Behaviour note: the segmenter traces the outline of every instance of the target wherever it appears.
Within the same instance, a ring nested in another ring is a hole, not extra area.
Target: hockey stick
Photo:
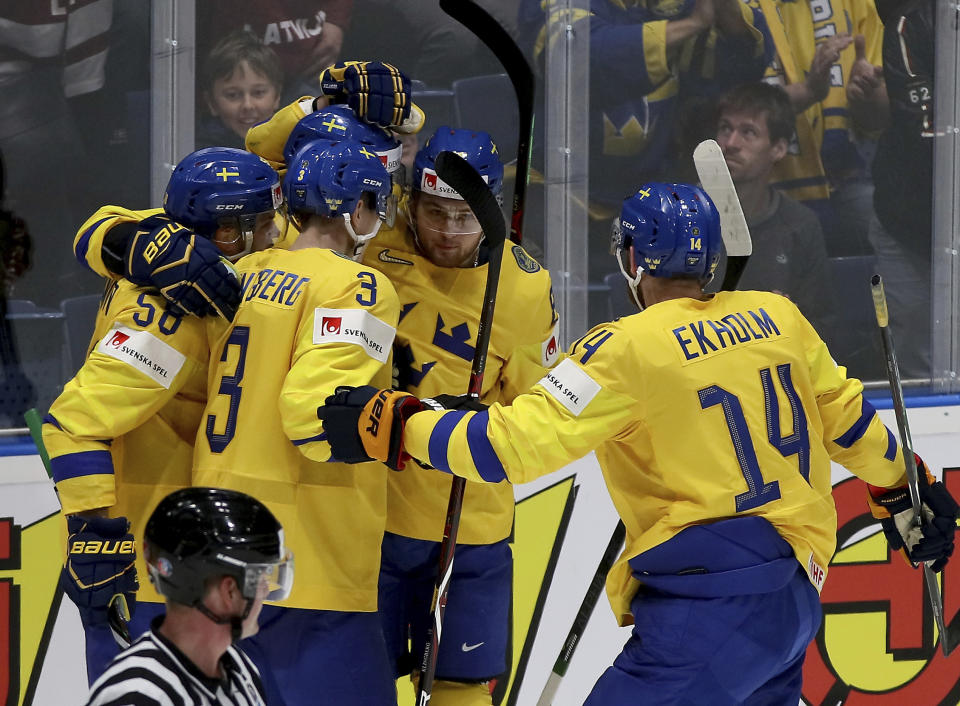
[[[125,597],[121,594],[115,594],[108,605],[108,623],[115,642],[124,650],[132,643],[128,625],[130,617]],[[49,456],[42,438],[42,421],[38,412],[34,407],[24,412],[24,418],[49,479],[53,480]]]
[[[721,289],[727,291],[735,289],[748,259],[752,252],[752,241],[733,182],[719,146],[713,139],[699,143],[693,154],[696,167],[701,184],[717,208],[721,223],[721,234],[728,257],[726,274]],[[624,544],[625,528],[623,522],[619,520],[588,588],[588,590],[536,706],[550,706],[572,659],[573,653],[599,598],[606,576]]]
[[[619,520],[600,561],[553,668],[536,706],[550,706],[567,671],[573,655],[602,592],[607,574],[623,548],[625,537],[625,525]]]
[[[734,185],[721,150],[717,142],[713,140],[704,140],[695,149],[693,155],[697,171],[702,187],[714,202],[720,216],[722,236],[727,256],[726,270],[721,290],[730,291],[735,290],[746,264],[752,252],[752,241]]]
[[[489,252],[488,269],[483,304],[478,326],[477,339],[467,393],[476,399],[480,396],[491,334],[506,233],[506,228],[498,202],[485,182],[466,160],[452,152],[441,152],[436,159],[437,175],[465,199],[481,225]],[[418,706],[425,706],[429,703],[435,674],[442,623],[453,565],[456,542],[466,480],[454,475],[449,500],[439,561],[438,574],[431,609],[431,624],[428,630],[419,675]]]
[[[517,98],[519,110],[519,134],[515,181],[511,215],[510,239],[519,244],[522,240],[522,225],[530,164],[534,123],[534,74],[529,62],[515,41],[501,24],[474,0],[440,0],[440,7],[447,14],[473,32],[493,53],[503,66],[514,88]]]
[[[889,317],[885,293],[880,275],[872,275],[871,288],[877,321],[881,334],[886,361],[886,367],[900,439],[906,467],[907,484],[914,514],[913,521],[917,528],[922,526],[921,504],[918,485],[918,473],[904,401],[900,376],[892,336],[889,327]],[[941,646],[944,656],[948,656],[958,642],[945,627],[942,598],[936,575],[927,563],[923,561],[923,573],[930,604],[940,636]]]

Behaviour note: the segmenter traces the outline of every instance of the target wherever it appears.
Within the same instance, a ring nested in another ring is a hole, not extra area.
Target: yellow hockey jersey
[[[774,185],[796,199],[807,202],[829,197],[829,178],[854,174],[865,169],[854,147],[853,124],[847,108],[846,85],[855,57],[855,49],[852,43],[841,53],[839,61],[831,67],[831,84],[827,97],[797,116],[797,141],[774,169]],[[766,80],[781,85],[803,82],[815,54],[817,45],[829,37],[840,33],[861,34],[865,39],[865,57],[877,67],[882,63],[882,26],[872,0],[756,0],[766,18],[777,54],[766,74]]]
[[[408,233],[391,230],[374,239],[365,252],[363,262],[384,272],[396,288],[402,306],[394,351],[399,387],[423,398],[442,393],[467,393],[488,267],[442,269],[417,252]],[[508,402],[538,381],[559,355],[549,274],[518,245],[507,244],[504,250],[496,307],[481,395],[483,402]],[[441,541],[452,479],[409,463],[404,472],[388,474],[388,532],[429,541]],[[457,543],[488,544],[507,538],[511,532],[515,505],[512,484],[467,482]]]
[[[397,295],[385,276],[327,249],[307,248],[296,250],[273,249],[249,255],[238,262],[244,297],[232,325],[211,348],[210,395],[197,438],[193,483],[243,490],[264,502],[283,525],[288,546],[295,553],[296,575],[293,591],[284,606],[343,611],[376,611],[381,539],[386,515],[386,467],[375,463],[350,466],[333,462],[316,410],[339,385],[390,385],[390,356],[399,310]]]
[[[631,573],[628,560],[668,540],[688,526],[747,514],[766,518],[786,540],[818,589],[835,548],[836,513],[831,494],[831,458],[874,485],[890,487],[904,481],[903,457],[895,440],[860,393],[863,385],[835,364],[818,334],[788,299],[768,292],[721,292],[704,301],[687,298],[661,302],[638,314],[595,327],[531,391],[516,398],[511,406],[493,405],[486,413],[422,412],[409,419],[405,435],[406,451],[435,467],[474,480],[524,482],[557,469],[594,449],[614,503],[627,529],[626,547],[607,579],[608,597],[621,625],[632,622],[629,605],[639,585]]]
[[[402,303],[395,352],[400,387],[423,397],[435,394],[467,391],[487,268],[439,268],[417,253],[403,218],[392,228],[384,227],[366,249],[362,262],[385,273],[395,287]],[[508,401],[534,383],[556,358],[558,350],[549,274],[518,246],[507,246],[504,253],[497,308],[484,378],[483,399],[487,402]],[[450,489],[450,479],[411,465],[403,473],[387,475],[389,492],[387,530],[405,537],[441,541]],[[470,482],[465,492],[458,541],[465,544],[485,544],[505,539],[511,531],[514,507],[513,488],[505,482],[494,486]],[[270,120],[248,130],[246,147],[283,171],[283,148],[295,124],[311,110],[311,98],[302,98],[278,111]],[[287,247],[295,241],[296,230],[288,226],[278,247]]]
[[[102,249],[104,238],[111,228],[121,223],[138,222],[149,217],[164,213],[162,208],[142,210],[133,210],[114,205],[108,205],[102,207],[83,223],[74,238],[74,254],[80,264],[86,266],[100,276],[116,280],[117,275],[106,268],[102,258]]]
[[[43,426],[43,439],[51,458],[51,467],[64,514],[107,507],[109,517],[127,516],[138,547],[142,546],[142,531],[156,504],[170,492],[190,485],[193,444],[205,402],[209,341],[226,324],[216,319],[202,320],[168,311],[164,298],[122,280],[108,282],[85,363],[51,406]],[[142,553],[138,550],[137,569],[140,582],[139,600],[163,602],[148,580]]]

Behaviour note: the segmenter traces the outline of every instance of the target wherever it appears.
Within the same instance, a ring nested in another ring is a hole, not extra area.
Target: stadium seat
[[[6,302],[7,308],[4,337],[8,336],[14,350],[11,354],[4,353],[3,368],[0,378],[0,424],[16,427],[23,426],[22,413],[28,408],[34,406],[45,410],[62,389],[62,324],[63,314],[60,310],[38,307],[32,300],[12,299]]]
[[[491,134],[504,163],[512,162],[516,157],[518,142],[519,111],[514,90],[507,74],[503,73],[460,79],[453,82],[453,97],[456,114],[457,126],[465,128],[483,130]]]
[[[94,327],[97,311],[102,297],[98,294],[74,297],[62,300],[60,304],[64,319],[64,380],[69,379],[76,373],[85,359]]]

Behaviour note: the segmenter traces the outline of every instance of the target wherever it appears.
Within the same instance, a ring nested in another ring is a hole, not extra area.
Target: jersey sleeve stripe
[[[876,415],[876,411],[870,402],[865,399],[862,400],[861,414],[858,420],[843,434],[834,440],[835,443],[843,448],[849,448],[865,434],[872,420]]]
[[[325,431],[319,434],[311,437],[301,439],[291,440],[291,443],[295,446],[301,446],[309,443],[327,440],[327,435]]]
[[[74,478],[91,475],[104,474],[112,475],[114,471],[110,452],[103,450],[92,450],[62,455],[51,459],[51,473],[55,483]]]
[[[465,410],[449,411],[442,416],[432,430],[428,444],[428,450],[430,465],[437,469],[448,473],[452,473],[448,460],[448,447],[453,430],[466,414]]]
[[[895,437],[889,428],[886,428],[888,444],[884,457],[887,460],[893,462],[895,459],[898,445]]]
[[[476,414],[468,420],[466,432],[468,446],[474,464],[481,478],[487,482],[499,482],[507,478],[505,470],[500,460],[496,454],[488,438],[487,429],[489,419],[487,410]]]
[[[86,259],[89,242],[93,233],[103,224],[114,216],[109,216],[98,221],[93,224],[87,229],[83,233],[78,239],[74,248],[76,258],[80,264],[89,269]]]
[[[50,424],[58,429],[58,430],[63,431],[62,427],[58,420],[51,414],[46,414],[41,422],[45,424]]]

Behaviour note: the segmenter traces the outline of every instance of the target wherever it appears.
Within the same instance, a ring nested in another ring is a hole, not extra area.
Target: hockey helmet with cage
[[[723,250],[719,216],[713,202],[701,188],[689,184],[646,183],[633,195],[624,200],[620,216],[614,223],[611,251],[616,255],[622,272],[632,285],[638,283],[641,275],[659,277],[679,277],[704,280],[712,279]]]
[[[360,143],[376,154],[388,173],[392,175],[401,168],[402,144],[387,130],[367,123],[357,117],[351,108],[345,105],[334,105],[308,114],[295,125],[286,142],[283,151],[285,163],[289,166],[292,162],[295,155],[309,143],[318,140],[335,143],[344,140],[352,140]]]
[[[258,156],[242,150],[231,148],[211,147],[196,151],[186,156],[174,169],[167,186],[163,201],[163,209],[171,219],[194,230],[205,237],[212,237],[219,227],[235,228],[244,241],[243,251],[234,257],[250,252],[258,215],[267,213],[271,214],[283,204],[279,176],[273,168]]]
[[[387,220],[392,192],[390,178],[380,160],[363,144],[349,139],[336,143],[314,141],[309,143],[294,156],[289,164],[283,187],[290,214],[308,213],[328,217],[342,216],[355,245],[354,257],[359,257],[365,244],[377,234],[380,223]],[[379,219],[373,231],[366,234],[356,234],[350,217],[365,192],[373,194]]]
[[[255,599],[282,600],[289,595],[293,580],[293,558],[284,545],[282,527],[267,507],[257,499],[240,492],[216,488],[192,487],[173,492],[160,501],[148,520],[144,530],[144,553],[150,579],[159,593],[173,602],[197,608],[217,623],[245,618]],[[203,604],[208,579],[231,575],[248,603],[244,616],[212,616]]]
[[[500,199],[502,190],[504,169],[498,155],[497,149],[490,135],[485,132],[451,128],[447,126],[440,126],[417,153],[414,163],[412,185],[413,190],[446,198],[462,200],[461,196],[455,190],[440,179],[435,170],[436,157],[443,151],[455,152],[466,160],[480,175],[487,184],[494,195]]]

